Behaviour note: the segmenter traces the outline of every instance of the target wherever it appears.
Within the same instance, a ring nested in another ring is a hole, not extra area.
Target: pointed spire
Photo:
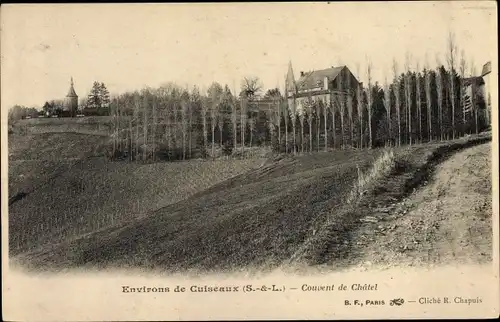
[[[287,75],[286,78],[286,87],[285,87],[288,93],[288,91],[296,92],[296,85],[294,76],[293,71],[292,63],[291,60],[289,62]]]
[[[73,77],[71,77],[70,82],[70,88],[68,92],[67,97],[77,97],[77,95],[74,89],[74,86]]]

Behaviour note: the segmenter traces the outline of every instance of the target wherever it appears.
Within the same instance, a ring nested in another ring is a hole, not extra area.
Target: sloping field
[[[87,154],[82,152],[100,141],[92,141],[96,137],[79,134],[57,134],[53,133],[29,138],[23,137],[10,139],[12,150],[9,165],[9,192],[13,198],[9,207],[10,253],[14,255],[45,244],[63,241],[125,220],[129,220],[148,212],[182,200],[217,183],[262,164],[263,160],[224,160],[207,162],[194,160],[186,162],[149,164],[116,162],[108,162],[102,158],[94,157],[93,151]],[[19,160],[14,158],[32,158]],[[26,148],[21,148],[24,142]]]
[[[93,135],[86,135],[74,133],[44,133],[35,135],[9,135],[8,145],[9,155],[9,197],[11,198],[21,193],[28,194],[38,187],[47,183],[52,177],[56,177],[69,169],[83,158],[96,157],[102,154],[102,146],[107,140],[105,137]]]
[[[43,247],[17,260],[30,259],[25,264],[62,269],[66,267],[88,265],[101,267],[112,266],[132,266],[158,268],[165,270],[192,269],[223,269],[256,266],[276,266],[291,255],[296,248],[313,233],[312,229],[325,217],[325,212],[342,206],[342,201],[348,193],[350,184],[355,180],[357,173],[356,163],[365,170],[381,152],[379,150],[368,151],[340,151],[336,154],[327,153],[293,158],[286,158],[258,169],[247,172],[204,191],[200,192],[185,200],[160,209],[141,218],[99,231],[70,242],[63,243],[54,247]]]
[[[360,219],[374,213],[376,209],[398,201],[405,197],[431,176],[434,166],[458,150],[486,141],[491,138],[482,138],[475,140],[461,140],[449,143],[420,145],[395,150],[395,162],[389,176],[380,178],[352,204],[346,205],[345,201],[358,179],[358,170],[366,173],[383,151],[342,151],[276,159],[262,167],[253,169],[204,190],[199,190],[186,199],[134,218],[55,245],[46,245],[18,255],[14,260],[26,268],[57,270],[80,267],[97,268],[123,268],[130,267],[168,271],[200,271],[253,269],[271,269],[278,266],[305,262],[310,265],[329,263],[336,268],[344,267],[356,241]],[[132,181],[123,184],[123,193],[133,186]],[[132,171],[123,169],[123,175],[133,176]],[[183,173],[185,164],[179,163]],[[157,190],[166,183],[158,183]]]

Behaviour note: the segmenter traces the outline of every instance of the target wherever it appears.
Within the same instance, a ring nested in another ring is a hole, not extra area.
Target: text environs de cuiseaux
[[[134,287],[126,285],[122,287],[122,293],[164,293],[173,291],[174,292],[183,292],[187,291],[195,293],[216,292],[239,292],[243,288],[235,285],[223,286],[199,285],[193,285],[186,287],[152,286],[154,287],[146,286]],[[357,283],[349,286],[341,284],[337,287],[333,284],[327,285],[314,285],[304,284],[299,288],[290,288],[293,289],[299,289],[306,292],[319,292],[326,291],[345,290],[349,289],[353,291],[376,291],[379,285],[375,284],[357,284]]]

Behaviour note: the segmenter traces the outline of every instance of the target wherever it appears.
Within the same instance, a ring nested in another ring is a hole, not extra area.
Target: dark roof
[[[463,85],[465,86],[469,86],[473,83],[477,86],[483,85],[484,83],[484,81],[482,77],[480,76],[473,76],[475,77],[464,78],[463,81]]]
[[[487,63],[483,65],[481,76],[484,76],[490,73],[491,73],[491,62],[487,62]]]
[[[324,78],[327,77],[329,81],[333,81],[338,76],[341,71],[345,66],[340,66],[321,70],[317,70],[309,72],[304,73],[304,75],[300,77],[297,83],[298,90],[315,88],[316,87],[322,87],[324,83]]]

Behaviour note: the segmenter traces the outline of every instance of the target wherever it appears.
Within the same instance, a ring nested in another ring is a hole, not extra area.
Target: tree
[[[421,95],[420,74],[420,67],[419,62],[417,62],[416,67],[416,74],[415,72],[416,78],[416,101],[418,118],[419,130],[419,140],[421,143],[423,139],[422,136],[422,112]]]
[[[109,115],[109,109],[110,99],[109,92],[106,87],[104,83],[100,82],[94,81],[93,85],[88,95],[86,107],[95,111],[100,115]]]
[[[247,119],[247,113],[248,99],[245,92],[243,92],[240,101],[240,124],[241,142],[241,146],[242,152],[244,152],[245,142],[246,123]]]
[[[347,82],[347,103],[346,101],[347,107],[348,116],[349,124],[350,140],[350,144],[353,148],[354,144],[353,121],[353,98],[351,88],[352,88],[351,79],[350,75],[348,75]]]
[[[464,82],[467,65],[466,62],[465,53],[463,49],[461,52],[461,56],[459,65],[460,79],[460,100],[461,104],[460,108],[462,109],[463,123],[463,132],[465,135],[466,131],[466,127],[467,123],[466,116],[466,110],[465,101],[463,98],[465,94],[464,91],[464,86],[465,86]]]
[[[365,106],[364,107],[363,93],[363,89],[362,84],[357,84],[356,89],[356,104],[358,113],[359,121],[359,133],[360,139],[359,148],[363,148],[363,117]],[[357,64],[357,74],[360,75],[359,64]]]
[[[479,133],[478,120],[478,110],[477,97],[477,93],[478,87],[477,89],[476,83],[474,79],[471,79],[471,85],[470,83],[471,88],[471,92],[470,99],[471,100],[472,112],[474,116],[475,131],[477,135]],[[472,77],[476,74],[476,70],[475,65],[473,61],[471,61],[470,68]]]
[[[427,113],[428,135],[428,140],[431,141],[432,139],[432,106],[431,85],[431,72],[429,68],[427,58],[426,59],[424,70],[424,79],[425,85],[426,103]]]
[[[230,95],[230,100],[232,108],[232,112],[231,116],[233,125],[233,133],[232,137],[233,141],[233,147],[235,151],[237,148],[237,104],[238,104],[236,96]],[[234,83],[233,84],[233,90],[235,90]]]
[[[220,109],[221,105],[221,99],[223,91],[222,87],[219,83],[215,82],[209,87],[208,92],[208,96],[210,107],[210,112],[212,136],[212,157],[216,156],[215,155],[215,128],[218,122],[218,118],[221,117]]]
[[[255,131],[256,127],[256,123],[255,118],[252,117],[248,119],[248,123],[250,132],[250,139],[249,146],[252,147],[253,139],[253,135]],[[273,127],[273,125],[271,121],[269,125],[272,133]]]
[[[148,116],[148,94],[149,94],[147,90],[143,90],[142,92],[143,100],[143,150],[143,161],[147,161],[147,154],[148,134],[148,127],[149,123]]]
[[[438,121],[440,132],[440,140],[444,140],[443,118],[443,92],[444,88],[443,83],[442,65],[440,63],[438,58],[437,61],[438,68],[436,72],[436,88],[437,92],[438,110]]]
[[[109,106],[110,101],[109,92],[104,83],[101,82],[99,85],[99,91],[101,102],[101,107],[104,108],[108,108]]]
[[[181,97],[181,118],[182,138],[183,156],[183,160],[187,159],[186,158],[186,148],[187,150],[186,143],[188,135],[189,124],[190,104],[190,99],[188,90],[187,89],[182,92]]]
[[[207,130],[208,132],[207,125],[207,120],[208,112],[210,109],[209,102],[206,100],[208,99],[200,98],[201,114],[203,129],[203,151],[207,151],[208,141],[208,135]]]
[[[367,65],[367,76],[368,80],[367,99],[367,108],[368,116],[369,138],[369,148],[372,148],[373,141],[372,136],[372,106],[373,102],[372,95],[372,78],[371,74],[372,64],[370,60],[368,60]]]
[[[395,106],[398,122],[398,146],[402,145],[401,144],[401,112],[400,91],[400,87],[398,69],[397,63],[395,59],[393,59],[393,66],[392,66],[394,77],[394,88],[395,102]]]
[[[403,79],[404,83],[405,103],[407,120],[408,134],[408,141],[411,146],[412,143],[412,130],[411,126],[412,120],[412,106],[411,93],[412,95],[411,88],[411,84],[410,61],[410,56],[408,51],[406,55],[405,68],[405,73]]]
[[[96,81],[95,81],[88,95],[87,104],[88,108],[94,109],[96,110],[100,108],[102,106],[100,92],[100,84]]]
[[[266,93],[264,97],[266,99],[270,99],[275,107],[274,111],[275,115],[274,116],[277,127],[278,139],[278,143],[280,147],[281,145],[281,121],[282,113],[281,94],[279,88],[275,88],[273,89],[269,89]]]
[[[252,100],[257,96],[258,96],[262,89],[262,84],[259,78],[257,77],[245,77],[242,82],[242,90],[244,93],[246,98],[250,99],[248,100]]]
[[[342,149],[346,148],[345,147],[344,126],[345,107],[345,103],[344,98],[345,100],[343,81],[343,76],[341,71],[337,77],[337,92],[338,90],[337,99],[340,114],[341,126],[341,131]]]
[[[329,106],[325,99],[322,103],[323,109],[324,127],[324,148],[326,152],[328,148],[328,140],[327,123]]]
[[[305,152],[304,151],[304,129],[305,115],[304,106],[302,106],[298,113],[299,114],[299,118],[301,129],[301,153]]]
[[[43,111],[46,116],[48,116],[54,113],[55,106],[51,103],[47,102],[46,101],[42,108]]]
[[[191,107],[190,109],[192,117],[192,120],[198,118],[195,118],[195,115],[202,114],[203,109],[202,104],[203,106],[202,101],[198,87],[194,86],[191,95]],[[190,129],[190,133],[192,132],[192,128],[193,126],[191,122]],[[204,144],[203,148],[205,152],[206,150],[206,146]],[[203,116],[201,120],[204,120]],[[197,131],[199,130],[197,126]],[[190,146],[191,144],[191,139],[190,141]],[[191,156],[191,151],[190,153],[190,158]]]
[[[306,102],[306,109],[308,118],[309,134],[309,148],[310,152],[312,152],[313,146],[312,139],[313,135],[312,130],[312,123],[313,119],[314,107],[315,102],[313,100],[311,96],[309,96]]]
[[[317,100],[315,102],[315,106],[316,110],[315,110],[316,130],[316,139],[317,151],[321,150],[320,149],[319,145],[320,143],[320,138],[321,118],[321,101]]]
[[[384,105],[386,112],[387,125],[388,133],[388,142],[390,145],[391,135],[391,95],[390,88],[388,83],[387,78],[385,78],[384,85]]]
[[[135,114],[134,118],[136,121],[136,126],[135,145],[135,154],[136,162],[139,158],[139,134],[140,114],[140,110],[139,112],[140,106],[140,98],[139,93],[136,93],[134,101],[134,114]]]
[[[450,97],[452,110],[451,114],[452,120],[452,138],[455,139],[455,98],[456,100],[455,93],[455,73],[456,55],[457,47],[455,41],[455,37],[454,33],[450,32],[448,39],[448,54],[447,59],[449,72],[450,92]]]

